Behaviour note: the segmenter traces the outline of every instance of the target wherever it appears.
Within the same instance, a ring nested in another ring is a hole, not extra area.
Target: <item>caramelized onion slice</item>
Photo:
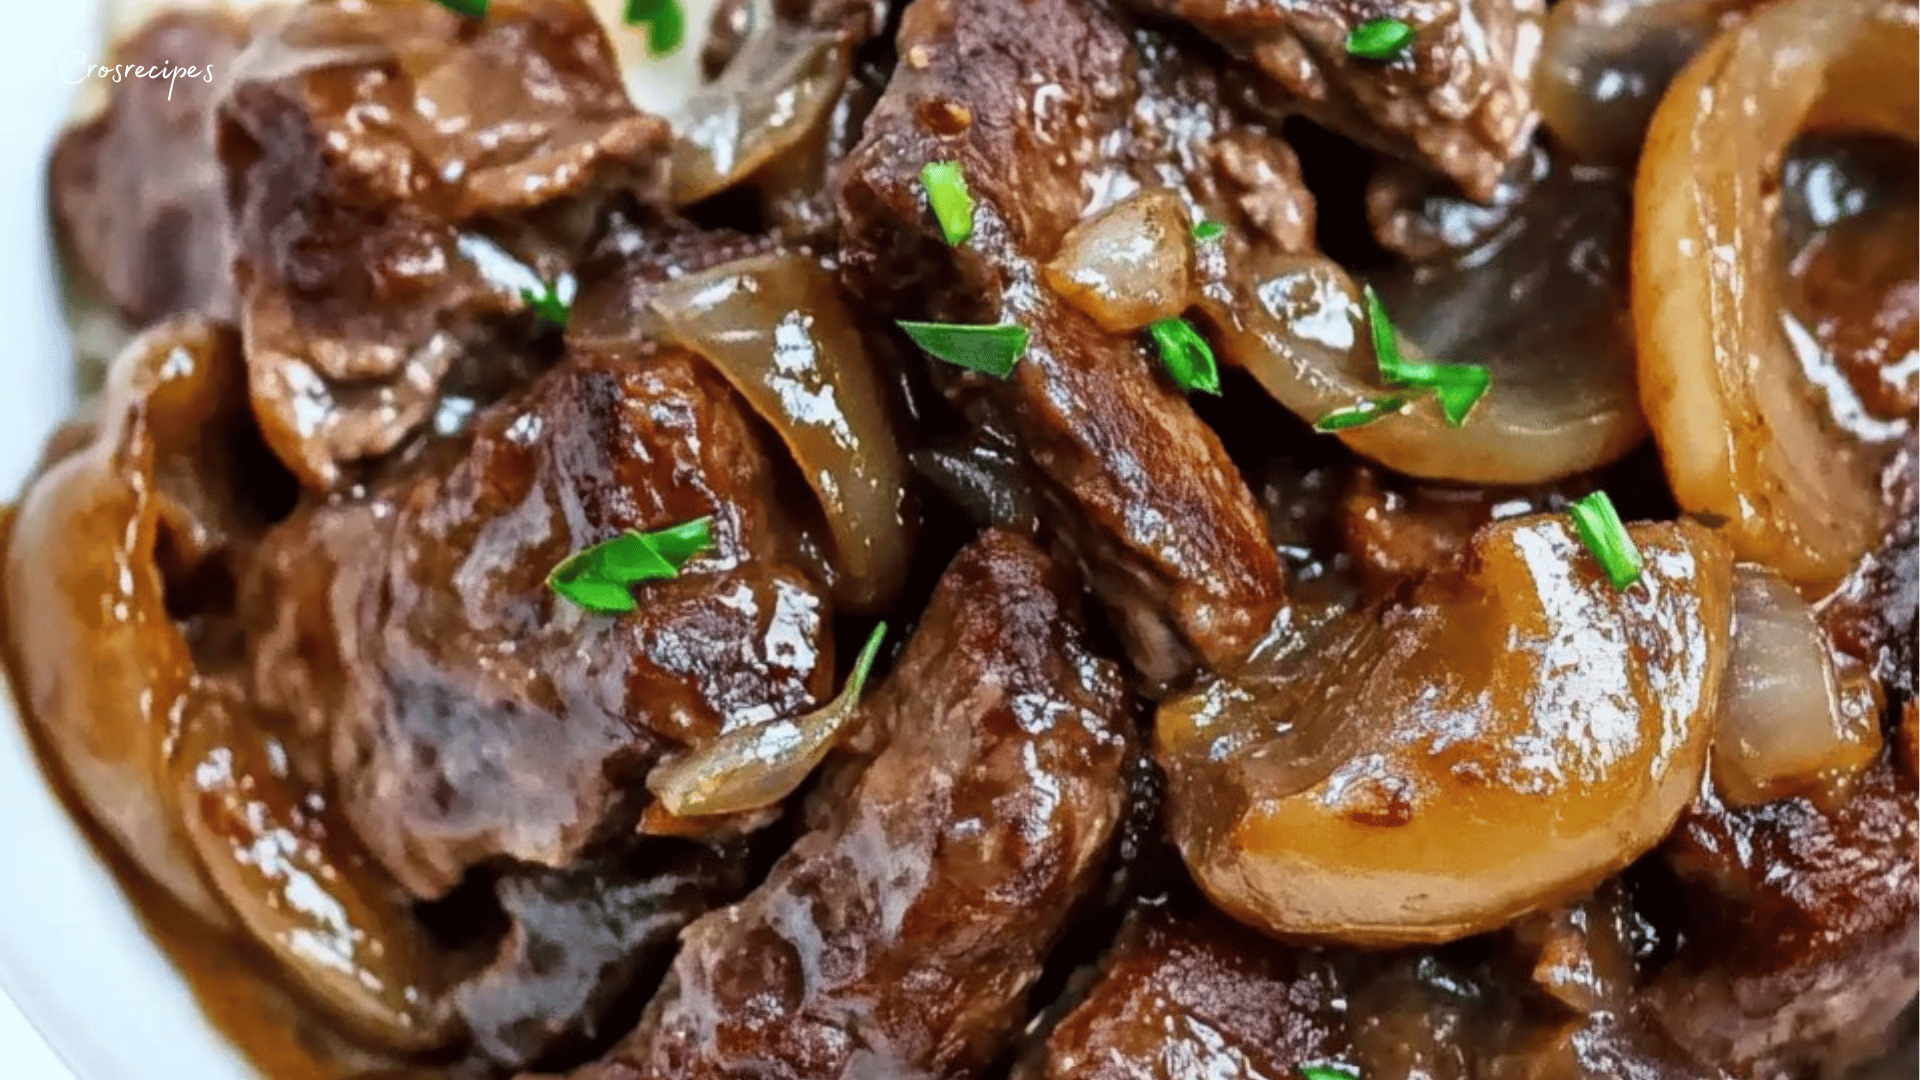
[[[1878,691],[1863,668],[1832,650],[1809,605],[1786,579],[1763,567],[1743,563],[1734,570],[1734,640],[1724,690],[1724,706],[1713,746],[1713,778],[1721,799],[1731,806],[1749,806],[1792,795],[1825,795],[1877,760],[1881,746]]]
[[[806,255],[783,253],[734,262],[681,278],[663,287],[650,304],[668,337],[710,361],[782,439],[822,506],[835,551],[835,600],[847,611],[861,613],[885,609],[903,582],[911,545],[906,503],[910,470],[894,420],[888,392],[862,338],[858,320],[843,299],[833,278]]]
[[[1563,0],[1549,11],[1535,85],[1535,99],[1544,126],[1578,159],[1595,165],[1630,166],[1639,154],[1650,119],[1669,83],[1700,48],[1762,0]]]
[[[424,932],[414,922],[398,888],[371,860],[324,798],[289,773],[286,754],[250,722],[230,696],[208,692],[185,717],[168,766],[187,832],[209,880],[251,936],[277,961],[299,989],[359,1037],[393,1051],[416,1052],[448,1044],[458,1031],[433,984],[439,967]]]
[[[671,202],[678,207],[695,203],[747,179],[767,163],[787,152],[828,121],[851,73],[851,51],[837,32],[782,27],[753,35],[716,81],[698,90],[672,118],[674,134],[669,177]]]
[[[1782,0],[1716,40],[1680,75],[1656,113],[1636,181],[1633,289],[1642,401],[1656,435],[1672,489],[1684,509],[1721,519],[1739,557],[1769,565],[1809,592],[1822,591],[1840,578],[1881,532],[1875,476],[1879,453],[1835,429],[1823,414],[1825,405],[1799,369],[1783,327],[1779,284],[1781,250],[1770,193],[1791,140],[1803,130],[1844,129],[1914,139],[1920,111],[1915,9],[1895,0]]]
[[[1482,364],[1492,374],[1492,388],[1460,429],[1448,426],[1429,397],[1397,415],[1338,433],[1353,450],[1410,476],[1485,484],[1540,484],[1606,465],[1629,451],[1646,433],[1636,400],[1625,285],[1626,209],[1623,188],[1610,178],[1557,169],[1484,240],[1380,285],[1408,356]],[[1251,373],[1279,403],[1309,422],[1383,394],[1358,290],[1343,269],[1324,257],[1236,249],[1229,257],[1242,262],[1216,275],[1204,263],[1200,307],[1213,325],[1222,356]]]
[[[6,550],[5,611],[15,689],[46,751],[68,779],[83,810],[145,875],[209,925],[225,926],[229,917],[203,883],[162,770],[165,744],[200,697],[189,647],[168,613],[159,550],[163,534],[177,557],[211,533],[159,477],[177,455],[190,453],[245,409],[244,371],[235,335],[200,319],[181,319],[162,324],[134,341],[112,367],[94,431],[29,485],[14,518]],[[231,462],[202,462],[212,473],[231,468]]]
[[[1047,284],[1064,300],[1093,319],[1102,329],[1115,333],[1132,332],[1160,320],[1180,316],[1191,303],[1193,250],[1186,211],[1179,197],[1163,188],[1138,191],[1077,225],[1064,237],[1059,251],[1045,269]]]
[[[778,719],[730,731],[681,758],[655,768],[646,781],[667,812],[681,819],[754,811],[775,805],[794,792],[852,728],[859,717],[860,697],[883,640],[884,624],[865,645],[843,690],[824,707],[797,719]]]
[[[1381,946],[1447,941],[1499,927],[1519,914],[1580,895],[1657,844],[1699,788],[1725,671],[1730,617],[1730,554],[1714,534],[1690,522],[1630,526],[1647,566],[1639,583],[1615,592],[1562,516],[1532,516],[1491,524],[1476,535],[1467,569],[1431,575],[1400,599],[1297,628],[1259,652],[1244,670],[1163,704],[1156,722],[1157,755],[1167,771],[1170,829],[1201,889],[1234,917],[1281,938]]]

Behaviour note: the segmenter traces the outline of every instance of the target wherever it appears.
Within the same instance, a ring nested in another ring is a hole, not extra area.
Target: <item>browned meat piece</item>
[[[595,858],[560,871],[529,867],[506,874],[493,889],[512,926],[492,965],[454,990],[454,1008],[472,1031],[476,1051],[491,1061],[512,1068],[552,1061],[556,1055],[575,1055],[618,1034],[622,1006],[664,968],[682,927],[717,904],[734,898],[745,884],[745,854],[656,839],[611,857]]]
[[[1370,1080],[1710,1080],[1720,1074],[1688,1059],[1639,1009],[1618,1000],[1605,1009],[1567,1010],[1544,1003],[1515,981],[1507,952],[1496,952],[1480,963],[1462,964],[1436,952],[1396,955],[1324,954],[1282,947],[1211,914],[1190,916],[1159,910],[1138,914],[1105,959],[1091,987],[1017,1074],[1025,1080],[1272,1080],[1297,1077],[1304,1065],[1341,1065]]]
[[[1046,1040],[1043,1058],[1028,1074],[1033,1080],[1248,1080],[1297,1076],[1300,1065],[1343,1063],[1353,1058],[1342,984],[1329,962],[1312,953],[1286,950],[1216,915],[1192,920],[1160,911],[1135,916],[1104,960],[1096,983]]]
[[[638,1029],[605,1060],[575,1075],[580,1080],[671,1080],[960,1076],[982,1067],[1020,1030],[1026,994],[1071,910],[1093,890],[1124,802],[1128,720],[1125,691],[1114,668],[1090,654],[1081,639],[1071,581],[1025,540],[991,532],[961,553],[948,570],[891,678],[863,709],[887,745],[814,830],[800,840],[747,901],[694,923],[668,980]]]
[[[174,314],[197,313],[230,318],[234,304],[230,268],[230,239],[222,180],[214,150],[214,112],[225,77],[248,37],[247,23],[230,13],[162,12],[116,49],[111,63],[200,69],[196,75],[169,81],[133,78],[114,85],[105,113],[63,135],[50,160],[49,186],[55,225],[75,268],[136,328]]]
[[[1235,228],[1234,242],[1303,247],[1310,236],[1311,207],[1286,144],[1229,112],[1211,74],[1183,62],[1161,38],[1128,29],[1090,0],[995,1],[963,5],[951,0],[919,0],[907,10],[897,41],[902,60],[849,165],[839,195],[847,275],[853,287],[893,316],[973,322],[1016,322],[1030,329],[1031,343],[1009,382],[998,382],[935,364],[947,394],[974,427],[1006,429],[1034,464],[1062,541],[1114,615],[1136,665],[1150,681],[1175,680],[1198,663],[1225,664],[1237,659],[1264,629],[1281,600],[1280,566],[1252,499],[1217,439],[1167,381],[1139,339],[1107,332],[1042,286],[1039,269],[1081,217],[1141,187],[1172,187],[1194,218],[1213,217]],[[917,177],[923,164],[958,160],[975,199],[975,236],[951,250],[939,238]]]
[[[1492,198],[1503,170],[1522,152],[1538,120],[1532,104],[1533,69],[1541,47],[1542,0],[1332,0],[1306,4],[1293,0],[1135,0],[1144,10],[1189,21],[1234,52],[1250,59],[1272,81],[1261,95],[1274,108],[1301,113],[1366,145],[1425,164],[1452,179],[1469,196],[1484,201]],[[1350,29],[1380,16],[1409,23],[1416,36],[1404,54],[1385,62],[1351,56],[1344,48]]]
[[[1881,474],[1881,490],[1888,526],[1879,548],[1862,559],[1820,607],[1822,623],[1840,648],[1865,661],[1888,694],[1890,707],[1914,699],[1917,666],[1916,638],[1920,635],[1920,498],[1916,498],[1920,452],[1910,434]]]
[[[344,464],[389,452],[433,415],[443,382],[519,385],[513,358],[531,329],[522,292],[560,281],[601,194],[615,190],[654,193],[667,129],[631,107],[596,17],[578,0],[513,0],[495,4],[486,20],[466,20],[435,4],[302,4],[243,54],[221,111],[220,154],[227,173],[237,246],[236,272],[254,401],[271,445],[313,487],[335,486]],[[537,210],[542,228],[526,228]]]
[[[1664,853],[1686,890],[1685,946],[1650,990],[1656,1013],[1678,1041],[1744,1080],[1782,1080],[1807,1074],[1840,1075],[1848,1065],[1870,1059],[1900,1035],[1893,1027],[1920,987],[1920,870],[1915,866],[1916,806],[1913,777],[1885,763],[1861,778],[1850,798],[1830,810],[1793,798],[1735,812],[1704,796],[1671,836]]]
[[[797,530],[781,519],[772,468],[741,406],[722,380],[686,354],[670,352],[645,362],[609,358],[571,360],[477,420],[470,447],[451,461],[430,461],[365,500],[324,504],[298,514],[271,535],[243,592],[254,640],[255,695],[263,707],[292,716],[338,786],[344,810],[380,860],[418,896],[439,896],[475,862],[501,855],[550,866],[566,866],[591,838],[631,816],[643,773],[665,749],[699,742],[724,729],[798,713],[825,695],[832,664],[823,589],[792,561]],[[676,580],[648,583],[640,612],[615,618],[590,614],[554,596],[544,577],[564,556],[628,529],[654,530],[711,514],[716,545]]]

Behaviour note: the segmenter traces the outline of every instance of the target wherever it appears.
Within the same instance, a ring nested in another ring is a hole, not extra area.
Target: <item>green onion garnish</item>
[[[536,314],[539,319],[564,329],[569,325],[571,302],[562,296],[560,283],[542,283],[539,289],[522,289],[520,293],[522,299]]]
[[[482,18],[488,13],[489,0],[437,0],[441,5],[458,14],[473,18]]]
[[[1203,242],[1218,239],[1226,233],[1226,226],[1218,221],[1208,220],[1202,220],[1194,225],[1191,231],[1194,239]]]
[[[1642,571],[1643,559],[1605,491],[1596,491],[1570,504],[1570,511],[1577,534],[1599,562],[1616,590],[1624,590],[1638,580]]]
[[[1390,17],[1370,19],[1351,29],[1346,42],[1347,53],[1370,60],[1391,60],[1405,50],[1414,40],[1414,31],[1406,22]]]
[[[1360,1080],[1359,1071],[1343,1066],[1302,1065],[1298,1069],[1303,1080]]]
[[[708,516],[647,534],[631,531],[571,555],[554,567],[546,581],[555,593],[592,612],[604,614],[628,613],[638,608],[630,587],[639,582],[675,578],[692,558],[713,547],[712,519]]]
[[[920,176],[931,209],[949,246],[958,247],[972,235],[974,207],[960,165],[952,160],[926,164]]]
[[[1413,363],[1404,360],[1399,350],[1397,333],[1383,305],[1372,287],[1368,286],[1363,293],[1371,337],[1381,378],[1390,385],[1432,392],[1440,402],[1443,415],[1450,426],[1460,427],[1473,408],[1491,386],[1490,373],[1481,365]]]
[[[899,321],[899,325],[917,345],[940,360],[1000,378],[1009,376],[1028,343],[1030,333],[1020,325],[978,325]]]
[[[625,22],[631,26],[646,26],[648,30],[648,54],[654,58],[663,57],[677,49],[685,40],[685,16],[678,0],[628,0],[624,16]]]
[[[1215,358],[1205,339],[1182,317],[1159,320],[1148,327],[1166,368],[1176,385],[1185,392],[1202,391],[1218,395],[1221,387]]]
[[[1401,396],[1384,396],[1329,413],[1315,422],[1314,427],[1320,432],[1333,432],[1360,427],[1401,411],[1408,405],[1411,399]]]

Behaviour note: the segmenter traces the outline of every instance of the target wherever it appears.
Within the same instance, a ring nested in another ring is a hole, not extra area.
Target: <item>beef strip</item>
[[[1225,451],[1135,337],[1110,334],[1045,290],[1038,271],[1076,221],[1142,186],[1171,186],[1194,215],[1227,222],[1236,232],[1229,242],[1303,247],[1311,232],[1311,207],[1288,147],[1228,109],[1216,79],[1151,32],[1130,29],[1091,0],[995,0],[962,6],[953,0],[918,0],[905,13],[896,44],[902,60],[846,168],[839,194],[846,276],[854,290],[892,316],[969,322],[1012,322],[1028,328],[1032,339],[1011,379],[1001,382],[936,364],[936,376],[969,427],[1006,430],[1033,470],[1065,547],[1113,614],[1136,666],[1152,682],[1175,680],[1199,663],[1224,664],[1238,658],[1265,628],[1281,599],[1280,567],[1249,492]],[[951,250],[941,241],[917,177],[923,163],[958,160],[974,199],[975,232],[965,246]]]
[[[745,885],[745,853],[673,841],[651,840],[559,870],[521,866],[501,876],[492,889],[512,926],[491,965],[453,990],[454,1010],[470,1028],[477,1053],[500,1065],[515,1069],[581,1055],[620,1034],[611,1024],[631,1022],[639,1007],[632,999],[666,966],[682,927],[716,904],[733,899]]]
[[[1587,1011],[1562,1009],[1539,1000],[1514,977],[1513,956],[1480,942],[1466,950],[1379,955],[1290,950],[1225,920],[1216,912],[1184,913],[1178,904],[1138,913],[1105,959],[1085,994],[1016,1075],[1025,1080],[1273,1080],[1298,1076],[1303,1065],[1339,1066],[1372,1080],[1706,1080],[1719,1074],[1691,1060],[1665,1037],[1643,1009],[1625,1001]]]
[[[1027,1080],[1249,1080],[1295,1076],[1299,1065],[1349,1060],[1352,1051],[1342,987],[1330,964],[1313,953],[1284,950],[1217,915],[1188,919],[1160,909],[1135,915],[1103,961],[1099,975],[1082,1000],[1046,1039],[1044,1052],[1027,1064]]]
[[[1534,68],[1541,44],[1544,4],[1537,0],[1339,0],[1133,0],[1144,11],[1190,22],[1226,47],[1251,60],[1270,82],[1258,92],[1267,106],[1296,111],[1363,144],[1420,163],[1450,178],[1468,195],[1483,202],[1493,197],[1503,171],[1523,151],[1538,119],[1531,102]],[[1413,43],[1397,57],[1384,62],[1349,55],[1345,46],[1350,29],[1380,16],[1397,18],[1414,29]]]
[[[344,810],[379,859],[416,895],[440,896],[473,864],[498,856],[563,867],[595,836],[631,820],[644,771],[666,750],[699,742],[724,729],[799,713],[824,696],[832,668],[825,590],[790,555],[797,533],[781,516],[770,463],[742,405],[720,378],[686,353],[668,352],[646,361],[595,356],[570,360],[476,421],[469,445],[452,445],[364,499],[314,505],[277,529],[267,542],[244,592],[254,636],[254,693],[264,707],[289,715],[339,789]],[[656,529],[712,515],[715,549],[695,559],[678,579],[647,583],[640,611],[616,618],[590,614],[554,596],[544,578],[564,556],[627,530]]]
[[[62,134],[49,163],[48,181],[54,225],[73,267],[132,327],[142,327],[173,314],[197,313],[231,319],[235,301],[229,267],[231,242],[221,176],[214,150],[214,111],[226,76],[248,37],[248,23],[229,12],[162,12],[116,48],[111,63],[200,69],[196,75],[167,81],[135,78],[115,84],[104,113]]]
[[[1827,810],[1798,797],[1741,810],[1725,808],[1707,792],[1676,828],[1663,853],[1686,891],[1685,943],[1673,964],[1661,972],[1650,992],[1661,1020],[1678,1040],[1743,1080],[1782,1080],[1816,1073],[1832,1076],[1879,1053],[1899,1034],[1894,1025],[1920,988],[1920,871],[1915,867],[1916,807],[1913,775],[1884,762],[1859,780],[1850,798]]]
[[[690,927],[666,985],[635,1032],[601,1063],[575,1074],[577,1080],[760,1078],[891,1078],[964,1076],[986,1065],[1021,1028],[1025,995],[1071,911],[1098,889],[1098,875],[1126,799],[1123,764],[1129,749],[1126,693],[1113,667],[1089,653],[1081,639],[1070,578],[1023,539],[993,531],[963,551],[950,566],[890,679],[864,706],[865,722],[887,745],[743,903],[705,917]]]
[[[512,370],[534,327],[523,294],[563,277],[606,192],[656,193],[666,125],[632,108],[597,18],[578,0],[516,0],[495,5],[486,20],[468,20],[434,5],[315,2],[296,7],[243,53],[220,111],[219,146],[236,233],[236,274],[255,405],[274,449],[313,487],[338,486],[344,465],[394,449],[433,415],[443,382],[519,385],[525,373]]]

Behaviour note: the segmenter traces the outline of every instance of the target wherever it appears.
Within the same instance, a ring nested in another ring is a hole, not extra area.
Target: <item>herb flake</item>
[[[489,0],[436,0],[440,5],[457,14],[471,18],[483,18],[488,12]]]
[[[1385,396],[1366,401],[1354,406],[1336,410],[1320,418],[1313,426],[1319,432],[1333,432],[1357,428],[1402,411],[1410,402],[1409,398],[1402,396]]]
[[[563,282],[557,281],[553,283],[542,282],[538,289],[523,288],[520,293],[521,298],[541,321],[547,322],[564,330],[570,324],[571,300],[562,295]]]
[[[1216,240],[1224,236],[1227,227],[1220,222],[1212,220],[1203,220],[1193,225],[1191,233],[1195,240],[1205,242]]]
[[[1483,365],[1417,363],[1406,361],[1400,353],[1397,332],[1376,292],[1369,286],[1364,291],[1364,301],[1371,339],[1382,379],[1390,385],[1433,393],[1439,401],[1443,416],[1450,427],[1459,427],[1490,388],[1491,374]]]
[[[630,26],[646,26],[648,33],[648,55],[657,59],[672,53],[681,46],[685,39],[685,14],[678,0],[628,0],[623,19]]]
[[[955,365],[1003,379],[1009,376],[1028,344],[1029,334],[1026,328],[1015,324],[985,325],[898,321],[899,325],[918,346],[936,358]]]
[[[1596,491],[1570,504],[1569,510],[1576,532],[1583,543],[1599,562],[1616,591],[1625,590],[1640,578],[1643,567],[1643,558],[1605,491]]]
[[[1300,1076],[1305,1080],[1360,1080],[1360,1075],[1358,1071],[1345,1066],[1304,1065],[1299,1067]]]
[[[1365,59],[1380,61],[1391,60],[1406,50],[1413,42],[1415,35],[1413,30],[1404,20],[1388,17],[1368,20],[1352,28],[1346,40],[1346,50],[1351,55]]]
[[[1200,391],[1217,395],[1221,387],[1216,360],[1207,342],[1187,320],[1176,317],[1154,322],[1147,328],[1157,347],[1164,365],[1176,385],[1184,392]]]
[[[546,582],[555,593],[592,613],[621,615],[638,609],[630,587],[641,582],[676,578],[689,560],[713,547],[712,517],[705,517],[646,534],[632,530],[566,557],[550,573]]]
[[[955,160],[928,163],[922,170],[920,177],[930,207],[949,246],[958,247],[970,239],[974,226],[974,205],[960,166]]]

